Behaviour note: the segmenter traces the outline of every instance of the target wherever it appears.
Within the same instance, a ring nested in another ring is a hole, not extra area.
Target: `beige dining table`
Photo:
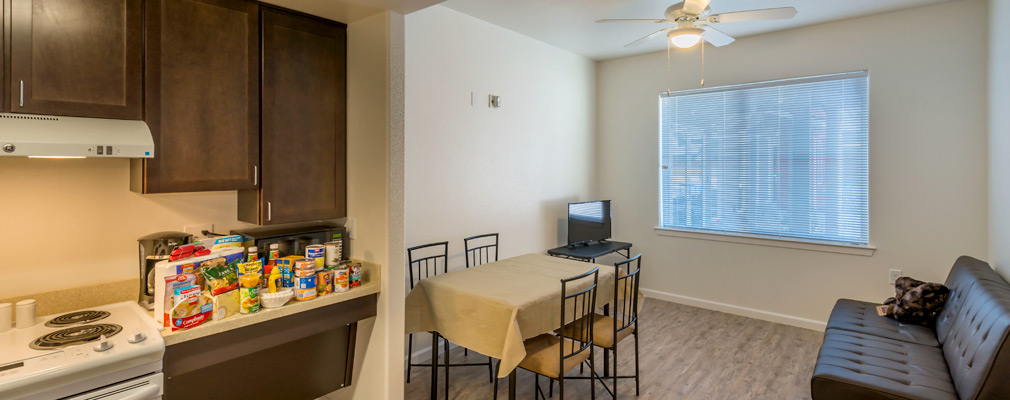
[[[528,254],[465,269],[461,269],[420,280],[406,298],[406,333],[413,333],[434,331],[458,345],[501,360],[498,378],[508,376],[526,356],[523,340],[556,330],[560,325],[561,280],[581,274],[599,266],[597,308],[613,300],[615,267],[536,254]],[[590,282],[586,281],[582,286],[587,288]]]

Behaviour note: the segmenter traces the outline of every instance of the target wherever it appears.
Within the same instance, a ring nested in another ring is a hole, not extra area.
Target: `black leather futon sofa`
[[[830,316],[811,382],[811,396],[815,400],[852,399],[949,399],[953,400],[1010,399],[1010,285],[985,262],[963,255],[955,263],[945,283],[951,292],[934,328],[903,324],[889,318],[878,316],[873,303],[844,299],[838,300]]]

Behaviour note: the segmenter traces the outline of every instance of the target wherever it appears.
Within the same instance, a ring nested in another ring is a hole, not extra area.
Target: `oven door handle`
[[[121,400],[147,400],[151,399],[156,398],[161,390],[160,385],[154,384],[155,385],[148,386],[137,392],[129,394],[129,395],[120,399]]]

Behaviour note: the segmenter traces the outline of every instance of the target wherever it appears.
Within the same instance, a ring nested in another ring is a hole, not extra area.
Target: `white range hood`
[[[6,113],[0,113],[0,156],[12,156],[48,158],[72,158],[95,157],[130,158],[152,158],[154,154],[154,144],[150,130],[144,121],[54,116]]]

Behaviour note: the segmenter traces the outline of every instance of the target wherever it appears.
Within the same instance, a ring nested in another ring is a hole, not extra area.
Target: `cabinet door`
[[[148,0],[146,8],[145,119],[151,129],[156,148],[155,158],[145,160],[142,192],[146,193],[252,189],[256,187],[259,152],[259,71],[258,6],[254,3],[237,0]]]
[[[261,156],[263,169],[259,214],[261,224],[272,224],[338,218],[346,215],[346,26],[263,8],[262,14],[262,106]]]
[[[142,119],[142,20],[143,0],[11,0],[10,77],[10,107],[12,111],[26,113],[128,119]]]

